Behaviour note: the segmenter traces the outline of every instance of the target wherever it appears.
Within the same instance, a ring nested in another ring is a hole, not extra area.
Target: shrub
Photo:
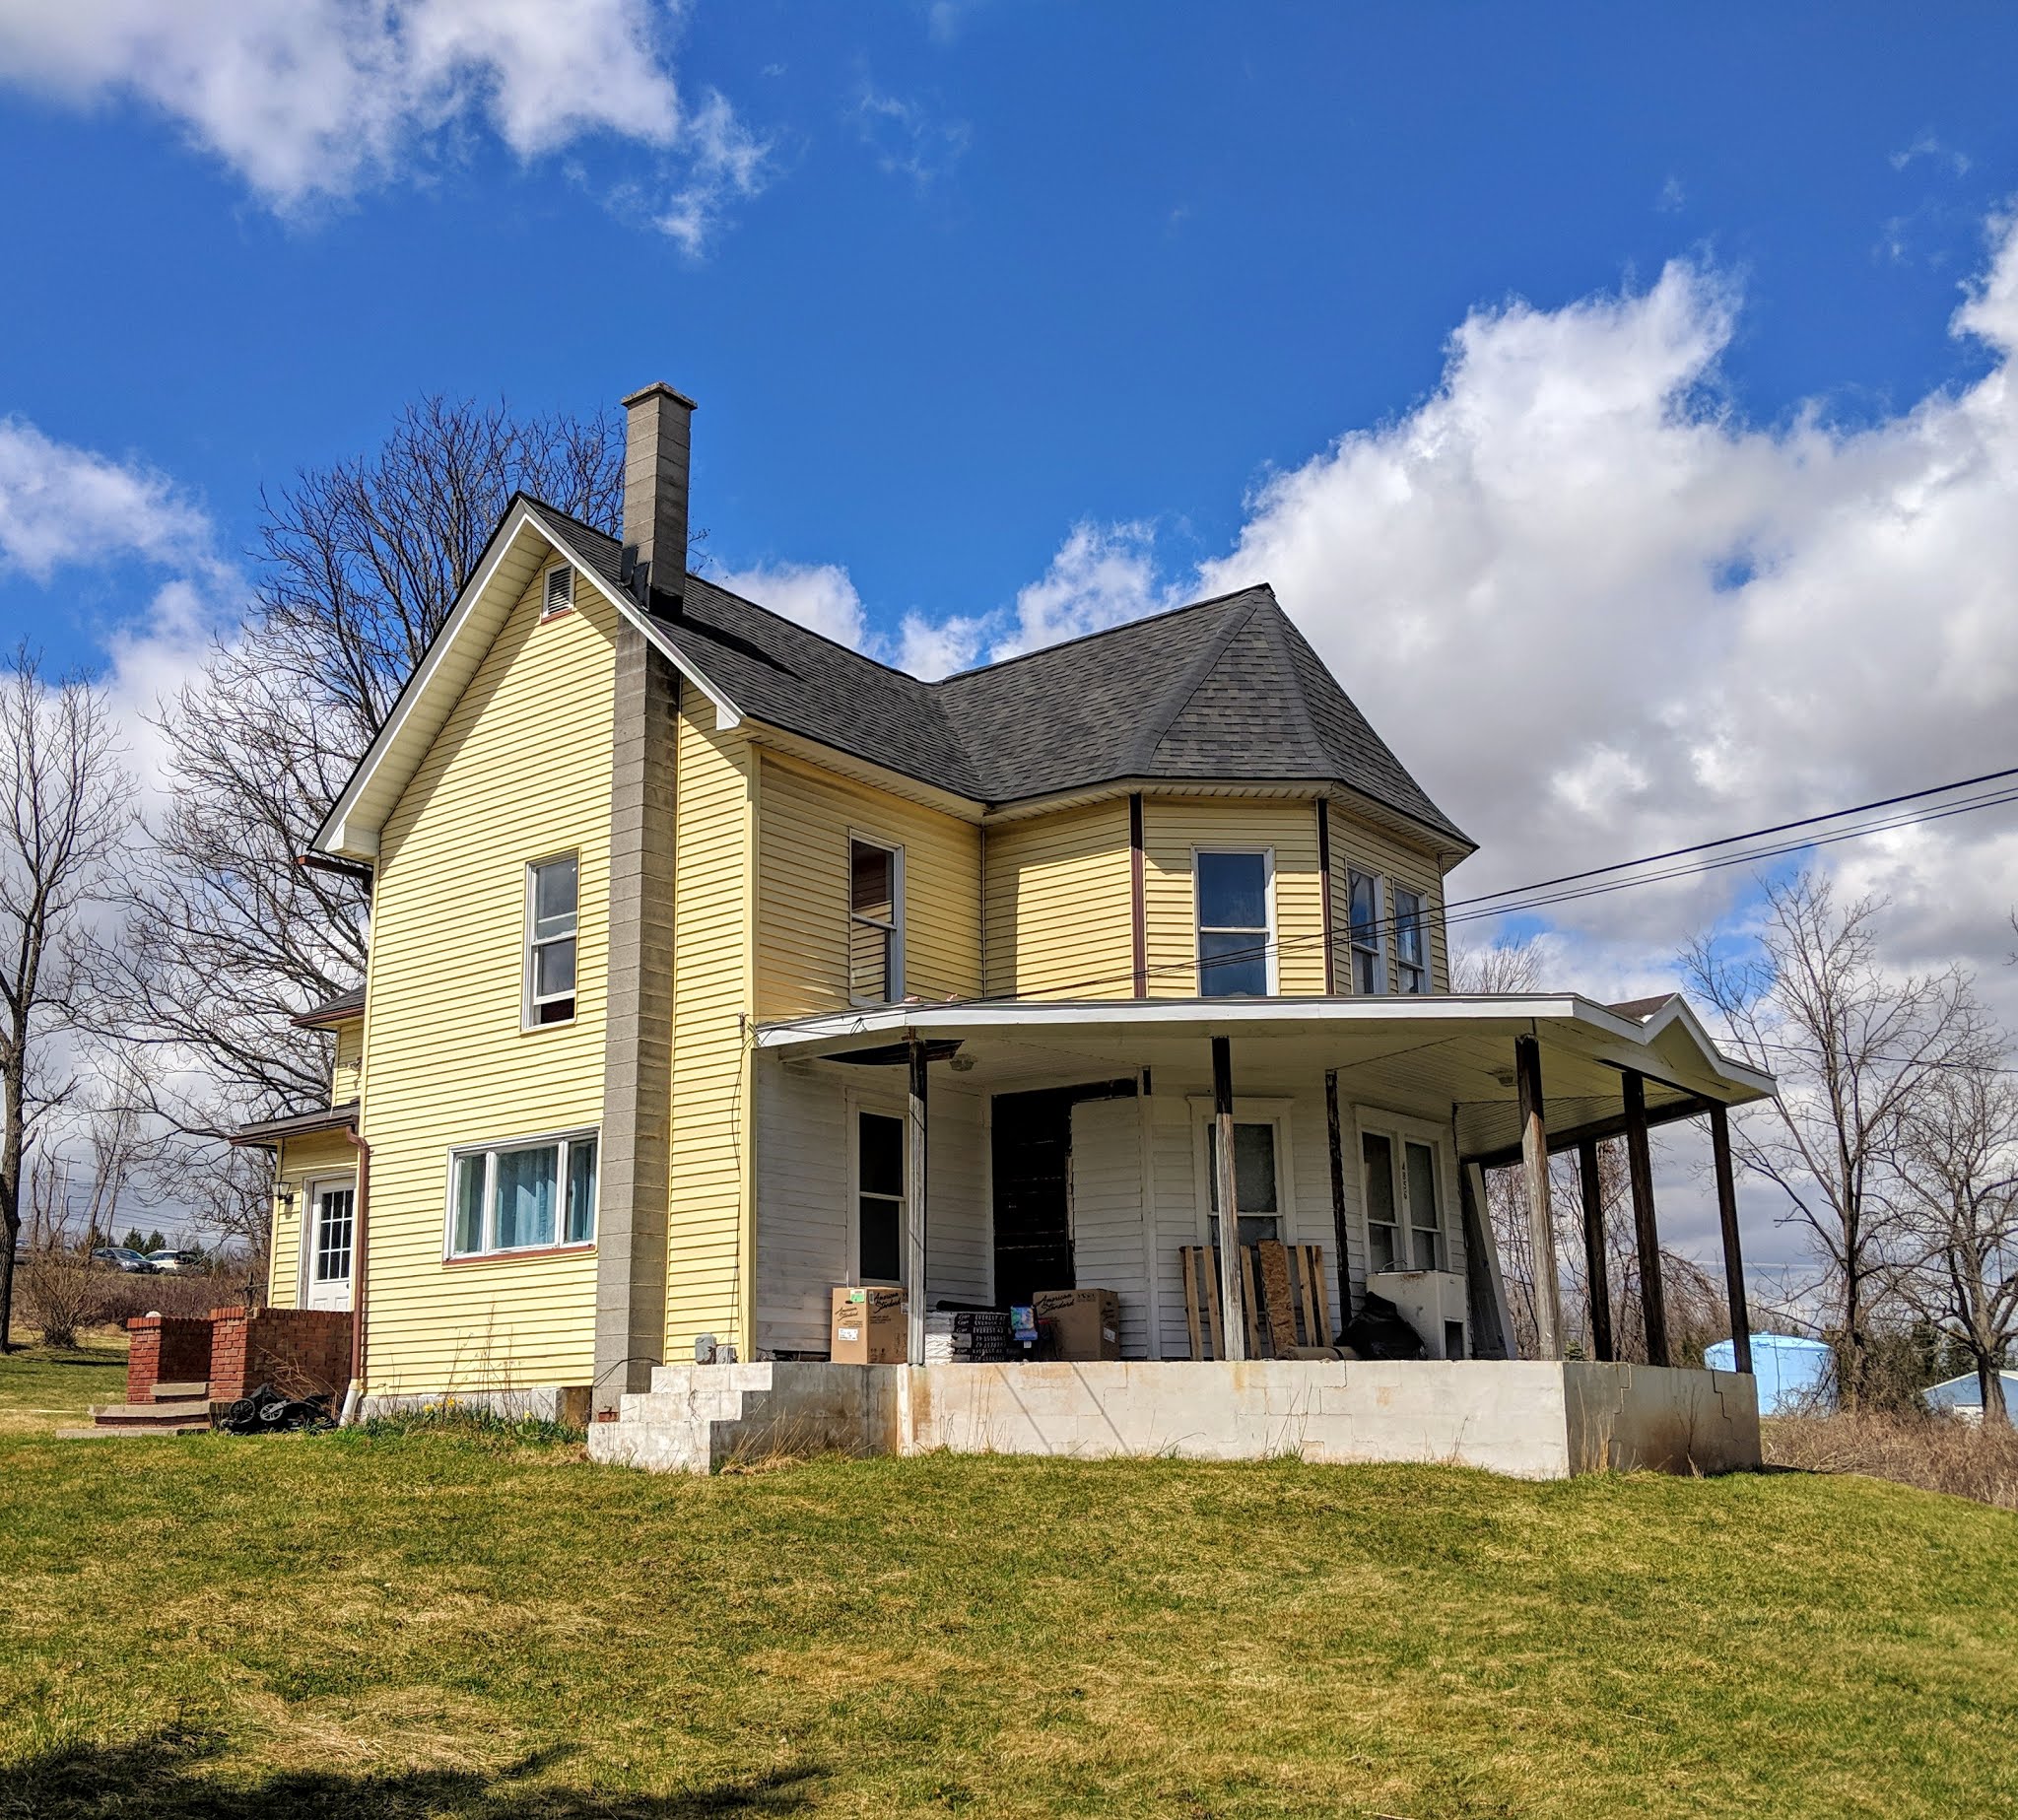
[[[44,1343],[53,1347],[74,1347],[79,1330],[104,1319],[101,1295],[106,1275],[69,1248],[46,1248],[21,1257],[19,1275],[28,1324],[39,1331]]]
[[[2003,1424],[1980,1425],[1949,1416],[1908,1415],[1867,1409],[1855,1412],[1801,1414],[1773,1419],[1762,1425],[1768,1463],[1820,1472],[1857,1472],[2018,1511],[2018,1432]]]
[[[243,1282],[201,1275],[131,1275],[102,1269],[93,1272],[99,1291],[99,1320],[123,1328],[128,1319],[151,1313],[186,1316],[206,1316],[214,1308],[238,1306],[244,1302]]]

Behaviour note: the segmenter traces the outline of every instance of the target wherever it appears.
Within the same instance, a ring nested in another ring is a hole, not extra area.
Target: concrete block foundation
[[[841,1367],[814,1362],[656,1368],[650,1390],[624,1395],[617,1419],[589,1427],[590,1457],[656,1470],[712,1472],[735,1458],[822,1452],[908,1453],[931,1450],[1087,1457],[1297,1458],[1325,1463],[1425,1462],[1466,1465],[1534,1480],[1628,1469],[1713,1473],[1756,1467],[1762,1458],[1754,1380],[1738,1374],[1584,1363],[1261,1361]]]

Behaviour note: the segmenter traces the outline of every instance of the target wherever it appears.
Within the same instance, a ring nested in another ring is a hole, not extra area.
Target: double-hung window
[[[592,1243],[595,1235],[598,1143],[595,1132],[585,1131],[512,1144],[458,1150],[451,1161],[449,1256],[464,1257]]]
[[[575,1013],[578,860],[572,853],[528,866],[527,887],[524,1025],[528,1028],[571,1021]]]
[[[850,1000],[858,1004],[895,1002],[903,993],[902,919],[902,850],[859,839],[849,840],[850,902],[848,968]]]
[[[1198,851],[1194,856],[1199,992],[1206,997],[1266,996],[1270,989],[1271,933],[1269,908],[1270,853],[1263,851]]]
[[[1234,1127],[1235,1190],[1240,1245],[1245,1247],[1282,1238],[1282,1207],[1277,1164],[1276,1123],[1237,1121]],[[1212,1244],[1219,1243],[1218,1131],[1216,1121],[1207,1125],[1206,1158]]]
[[[905,1122],[901,1117],[859,1110],[855,1115],[855,1175],[857,1230],[856,1282],[863,1284],[896,1284],[902,1280],[905,1231]]]
[[[1361,1137],[1370,1271],[1446,1270],[1448,1266],[1436,1147],[1397,1131],[1364,1130]]]
[[[1378,994],[1386,991],[1386,964],[1380,912],[1380,879],[1376,875],[1355,870],[1348,871],[1351,965],[1353,991],[1362,994]]]
[[[1397,982],[1399,993],[1423,995],[1429,991],[1428,931],[1423,894],[1396,887],[1393,892]]]

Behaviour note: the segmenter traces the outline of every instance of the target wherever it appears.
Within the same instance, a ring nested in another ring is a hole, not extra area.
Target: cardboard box
[[[1045,1322],[1050,1327],[1043,1350],[1046,1356],[1067,1361],[1118,1360],[1120,1356],[1118,1298],[1111,1289],[1084,1289],[1071,1291],[1040,1292],[1033,1297],[1033,1309],[1042,1332]]]
[[[907,1362],[907,1309],[905,1292],[901,1288],[837,1286],[833,1289],[830,1330],[830,1356],[833,1362],[858,1364],[902,1364]]]

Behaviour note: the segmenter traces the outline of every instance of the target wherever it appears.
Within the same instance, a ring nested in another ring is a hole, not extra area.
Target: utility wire
[[[1910,827],[2018,801],[2018,766],[1656,853],[1463,899],[1446,901],[1442,918],[1446,927],[1604,896],[1649,884],[1674,881]],[[1274,953],[1300,952],[1328,939],[1321,930],[1209,957],[1188,957],[1139,970],[1148,977],[1243,964]],[[1330,931],[1331,949],[1349,955],[1353,948],[1410,926],[1428,930],[1428,905],[1415,918],[1388,915]],[[1133,967],[1060,986],[1054,985],[966,1002],[1015,1003],[1038,997],[1070,996],[1134,980],[1137,971]],[[1874,817],[1853,827],[1672,866],[1664,863],[1855,817]],[[1905,814],[1876,814],[1986,783],[2001,785],[1977,795]],[[822,1013],[785,1021],[786,1027],[832,1015]],[[1644,872],[1647,866],[1666,866],[1659,872]]]

